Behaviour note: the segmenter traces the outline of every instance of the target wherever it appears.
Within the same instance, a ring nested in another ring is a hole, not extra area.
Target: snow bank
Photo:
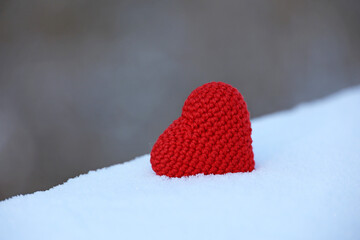
[[[46,191],[12,198],[0,203],[0,239],[8,240],[15,239],[206,239],[359,239],[360,233],[360,86],[339,93],[323,100],[301,105],[294,109],[266,116],[253,121],[253,135],[256,170],[251,173],[241,173],[211,176],[200,175],[181,179],[172,179],[156,176],[152,170],[149,161],[149,155],[142,156],[132,161],[92,172],[70,180],[63,184]]]

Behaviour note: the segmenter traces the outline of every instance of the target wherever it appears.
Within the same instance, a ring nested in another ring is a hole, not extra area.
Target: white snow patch
[[[148,155],[137,158],[132,161],[82,175],[47,191],[16,197],[0,202],[0,239],[8,240],[15,239],[154,239],[340,239],[359,239],[360,233],[360,87],[355,87],[322,100],[302,105],[294,109],[266,116],[252,121],[256,170],[251,173],[242,173],[206,176],[200,175],[178,179],[172,179],[155,175],[151,168]]]

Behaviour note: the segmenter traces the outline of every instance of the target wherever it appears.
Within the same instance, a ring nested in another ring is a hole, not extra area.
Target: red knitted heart
[[[171,177],[179,177],[193,175],[200,173],[206,174],[222,174],[230,172],[250,172],[255,168],[254,155],[252,150],[251,127],[249,113],[245,102],[239,91],[228,84],[217,82],[212,82],[199,87],[192,92],[186,100],[182,110],[182,115],[176,120],[160,135],[151,152],[151,162],[153,170],[159,175],[165,175]]]

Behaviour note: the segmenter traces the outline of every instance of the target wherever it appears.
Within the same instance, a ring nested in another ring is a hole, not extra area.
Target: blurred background
[[[156,139],[169,124],[180,115],[183,102],[193,89],[209,81],[223,81],[231,84],[240,90],[246,99],[252,118],[276,111],[290,108],[299,103],[323,97],[340,89],[360,84],[360,1],[231,0],[181,1],[117,1],[65,0],[59,1],[37,0],[0,0],[0,199],[49,188],[81,173],[130,160],[136,156],[149,153]]]

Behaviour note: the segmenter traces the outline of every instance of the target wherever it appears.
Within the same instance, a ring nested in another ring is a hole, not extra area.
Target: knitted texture
[[[206,175],[211,174],[222,174],[230,172],[251,172],[254,168],[255,163],[252,147],[250,116],[245,102],[241,94],[231,85],[220,82],[212,82],[199,87],[192,92],[186,100],[182,110],[182,115],[176,120],[160,135],[151,152],[151,162],[153,170],[159,175],[165,175],[171,177],[179,177],[193,175],[201,173]]]

